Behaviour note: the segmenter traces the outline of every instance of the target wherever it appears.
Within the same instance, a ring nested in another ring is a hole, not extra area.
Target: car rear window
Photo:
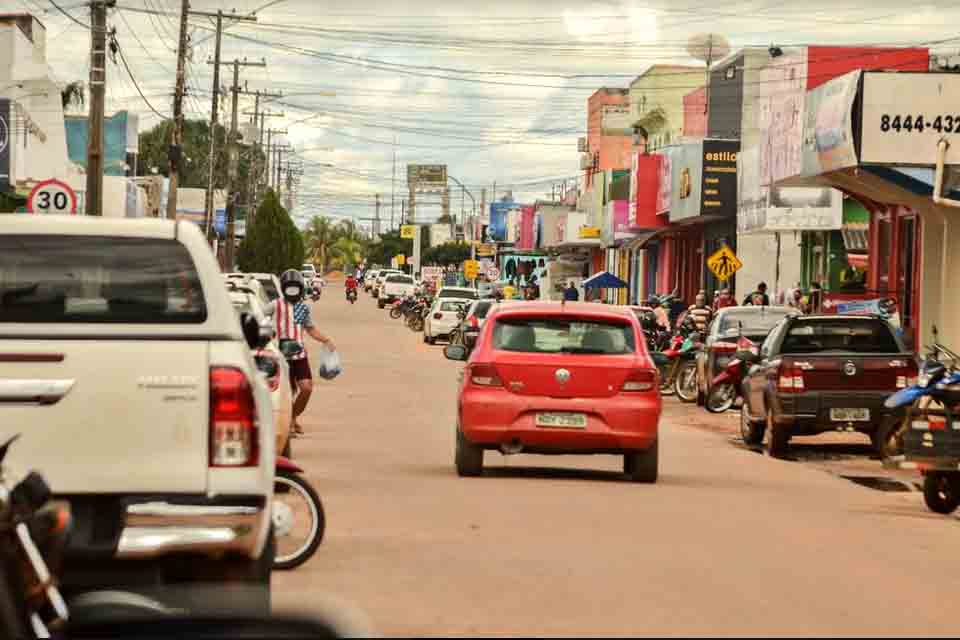
[[[443,289],[438,293],[438,297],[443,298],[452,298],[469,299],[473,300],[478,299],[478,294],[476,290],[458,289]]]
[[[88,323],[199,324],[207,319],[207,310],[197,271],[188,250],[176,240],[144,238],[43,235],[11,235],[0,238],[0,323]]]
[[[781,352],[785,354],[798,354],[828,351],[838,351],[860,353],[900,353],[900,348],[889,325],[884,321],[876,319],[856,320],[821,320],[799,321],[790,327],[783,341]]]
[[[386,281],[389,283],[410,284],[414,284],[414,280],[408,276],[389,276]]]
[[[463,305],[456,302],[451,302],[442,302],[440,308],[441,311],[455,312],[460,311],[463,307]]]
[[[272,278],[258,278],[257,280],[262,286],[267,296],[271,301],[279,298],[279,292]]]
[[[756,308],[758,309],[731,311],[722,315],[718,329],[720,335],[736,334],[741,322],[744,334],[752,335],[761,334],[766,335],[785,317],[789,314],[790,310],[774,310],[767,308]]]
[[[636,348],[632,326],[623,322],[565,317],[511,317],[497,320],[493,333],[493,348],[506,351],[540,353],[613,354],[633,353]]]

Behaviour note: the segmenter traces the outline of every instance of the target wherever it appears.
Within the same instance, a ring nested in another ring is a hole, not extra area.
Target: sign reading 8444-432
[[[77,214],[77,197],[75,191],[67,184],[57,179],[50,179],[38,183],[31,191],[28,198],[27,207],[31,213],[44,214]]]

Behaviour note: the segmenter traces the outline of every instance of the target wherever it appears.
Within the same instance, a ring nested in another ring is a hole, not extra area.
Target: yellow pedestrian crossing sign
[[[716,277],[722,281],[726,281],[736,273],[744,265],[728,246],[724,245],[709,257],[707,261],[707,266]]]

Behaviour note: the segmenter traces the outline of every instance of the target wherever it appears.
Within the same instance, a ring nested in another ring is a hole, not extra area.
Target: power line
[[[129,77],[144,103],[152,112],[162,119],[165,120],[169,119],[169,116],[165,116],[155,109],[148,99],[143,93],[126,60],[122,48],[114,35],[112,39],[113,44],[115,44],[117,52],[123,65],[126,70]]]
[[[54,0],[49,0],[52,5],[61,13],[75,23],[83,27],[88,30],[90,29],[90,26],[84,23],[69,13],[63,8]]]

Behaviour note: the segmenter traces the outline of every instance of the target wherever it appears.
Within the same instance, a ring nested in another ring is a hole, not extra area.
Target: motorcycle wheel
[[[731,383],[727,382],[716,386],[711,390],[706,400],[705,407],[708,412],[715,413],[722,413],[727,411],[734,406],[737,395],[736,387]]]
[[[925,502],[929,509],[936,513],[948,515],[954,512],[960,504],[960,480],[955,473],[929,472],[924,477],[924,483],[923,490]]]
[[[390,311],[390,317],[393,319],[398,319],[404,314],[399,306],[393,306]]]
[[[423,330],[424,326],[424,319],[418,316],[413,318],[409,324],[410,329],[415,332],[419,332]]]
[[[693,403],[696,399],[697,388],[696,369],[695,362],[687,362],[680,366],[675,377],[675,392],[682,401],[686,403]]]
[[[320,498],[314,489],[300,474],[287,470],[278,470],[275,476],[272,519],[276,545],[276,551],[273,568],[280,570],[292,569],[301,565],[313,556],[322,541],[325,530],[325,515]]]
[[[904,438],[910,422],[909,413],[898,411],[884,417],[879,427],[872,437],[873,445],[876,452],[882,460],[887,460],[903,454],[904,444]]]

